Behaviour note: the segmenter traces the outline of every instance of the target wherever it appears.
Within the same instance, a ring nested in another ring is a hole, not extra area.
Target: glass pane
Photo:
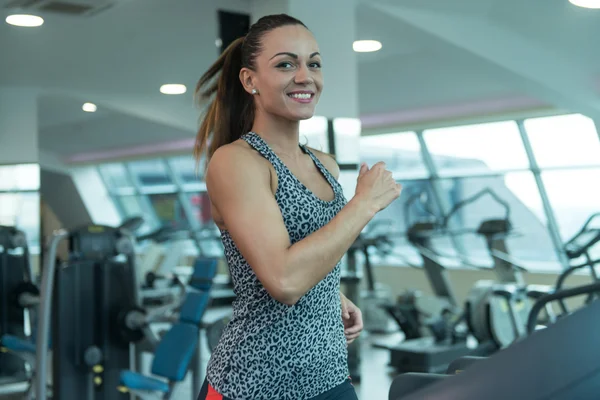
[[[148,196],[148,197],[158,219],[159,226],[165,226],[184,229],[189,229],[189,223],[186,217],[178,196],[177,194],[153,194]]]
[[[380,161],[384,161],[388,169],[393,172],[396,179],[415,179],[427,177],[428,173],[427,169],[423,161],[419,142],[414,132],[404,132],[379,135],[362,136],[360,139],[360,161],[365,162],[370,166]]]
[[[540,196],[536,188],[534,177],[528,172],[507,173],[506,176],[458,178],[441,180],[441,185],[444,191],[444,201],[447,213],[458,203],[475,195],[488,187],[508,206],[509,218],[513,228],[513,234],[508,237],[506,243],[511,257],[517,260],[517,263],[528,270],[546,270],[560,268],[552,242],[546,226],[546,221]],[[493,266],[484,238],[475,232],[484,220],[502,218],[506,217],[506,209],[489,194],[485,194],[450,217],[449,228],[461,233],[455,235],[458,250],[472,262],[480,265]]]
[[[211,213],[210,200],[207,193],[204,191],[187,194],[193,213],[194,217],[199,223],[200,227],[196,236],[198,245],[203,256],[223,256],[223,247],[221,242],[219,229],[216,226],[213,221]]]
[[[40,169],[38,164],[22,164],[18,165],[0,165],[0,191],[11,191],[40,190]]]
[[[598,199],[600,191],[598,187],[600,180],[600,168],[592,169],[556,170],[543,172],[542,177],[548,196],[550,202],[559,226],[559,230],[563,241],[567,241],[578,232],[588,217],[595,213],[600,211],[600,203]]]
[[[130,171],[141,187],[157,187],[166,186],[171,187],[173,183],[169,175],[166,167],[163,161],[159,159],[154,159],[152,160],[137,161],[129,164]]]
[[[422,265],[422,260],[420,255],[416,249],[407,241],[405,233],[410,225],[420,220],[425,219],[430,217],[430,210],[435,210],[432,200],[433,198],[429,181],[425,180],[407,180],[402,182],[403,186],[403,192],[399,199],[394,202],[388,207],[377,214],[367,226],[364,232],[367,237],[373,235],[385,234],[393,241],[393,253],[383,259],[376,253],[373,254],[373,261],[376,262],[406,266],[411,264],[416,265]],[[406,204],[409,199],[421,193],[424,193],[424,202],[415,202],[413,206],[406,210]]]
[[[335,144],[336,158],[339,164],[354,164],[359,163],[360,157],[360,145],[361,123],[360,119],[352,118],[335,118],[333,121],[333,128],[335,136]]]
[[[327,137],[328,123],[327,118],[322,116],[315,116],[307,120],[302,120],[299,127],[300,133],[300,143],[317,150],[328,153],[329,152],[328,135]]]
[[[200,192],[198,193],[193,193],[187,194],[190,203],[192,208],[193,216],[199,223],[201,227],[212,224],[213,222],[211,212],[210,200],[207,192]]]
[[[540,168],[576,166],[600,165],[600,140],[593,121],[588,117],[578,114],[530,119],[525,121],[524,125],[532,145],[536,160]]]
[[[143,218],[145,222],[142,226],[136,233],[140,235],[148,232],[157,227],[154,219],[152,215],[152,211],[140,197],[134,195],[118,196],[117,200],[124,214],[123,217],[128,218],[139,216]]]
[[[529,164],[517,124],[513,121],[452,127],[424,131],[424,138],[435,165],[441,176],[460,176],[528,168]]]
[[[204,163],[202,160],[196,167],[196,160],[191,156],[179,156],[181,157],[172,158],[168,160],[170,166],[175,174],[182,184],[193,183],[198,183],[202,181],[204,172]]]
[[[0,193],[0,225],[14,226],[21,230],[26,234],[31,253],[35,254],[39,254],[40,250],[40,197],[38,192],[28,192],[24,193]]]
[[[130,180],[124,165],[116,163],[114,164],[105,164],[98,167],[101,175],[105,181],[108,188],[129,188],[133,186],[131,180]]]

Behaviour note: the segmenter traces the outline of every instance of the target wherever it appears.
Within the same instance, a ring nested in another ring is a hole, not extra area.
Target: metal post
[[[203,342],[201,333],[203,332],[200,329],[199,333],[200,337],[199,337],[197,346],[196,351],[192,359],[191,372],[192,370],[192,389],[191,398],[192,400],[196,399],[200,392],[203,383],[202,364],[202,359],[201,355]]]
[[[48,366],[47,357],[49,350],[50,331],[52,307],[56,261],[56,255],[58,246],[62,240],[68,237],[68,232],[60,229],[54,236],[50,244],[48,252],[46,256],[45,263],[42,273],[42,278],[40,290],[40,302],[39,307],[37,340],[36,353],[36,366],[37,370],[35,384],[36,385],[35,396],[37,400],[47,400],[47,374]]]
[[[534,176],[542,202],[547,220],[547,227],[559,261],[564,269],[568,268],[569,262],[563,249],[564,244],[560,236],[558,225],[541,176],[541,171],[537,163],[533,149],[525,128],[523,121],[519,120],[517,123],[522,141],[528,158],[530,163],[530,168]]]

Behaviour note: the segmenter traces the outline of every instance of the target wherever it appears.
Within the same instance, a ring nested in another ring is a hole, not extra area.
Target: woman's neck
[[[292,121],[282,118],[274,118],[270,115],[267,119],[257,114],[252,127],[252,131],[258,134],[277,154],[281,154],[290,157],[302,156],[302,152],[299,146],[299,121]]]

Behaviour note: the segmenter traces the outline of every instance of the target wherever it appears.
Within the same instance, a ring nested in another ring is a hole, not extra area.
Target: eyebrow
[[[272,59],[278,56],[285,55],[286,55],[295,59],[297,59],[299,58],[297,54],[292,53],[288,52],[281,52],[276,54],[270,59]],[[312,58],[320,54],[319,52],[315,52],[311,54],[309,58]]]

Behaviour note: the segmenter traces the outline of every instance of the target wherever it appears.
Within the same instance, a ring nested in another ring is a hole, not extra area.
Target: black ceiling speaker
[[[218,13],[220,44],[219,52],[221,53],[234,41],[238,38],[246,35],[250,27],[250,14],[236,13],[227,11],[219,10]]]

